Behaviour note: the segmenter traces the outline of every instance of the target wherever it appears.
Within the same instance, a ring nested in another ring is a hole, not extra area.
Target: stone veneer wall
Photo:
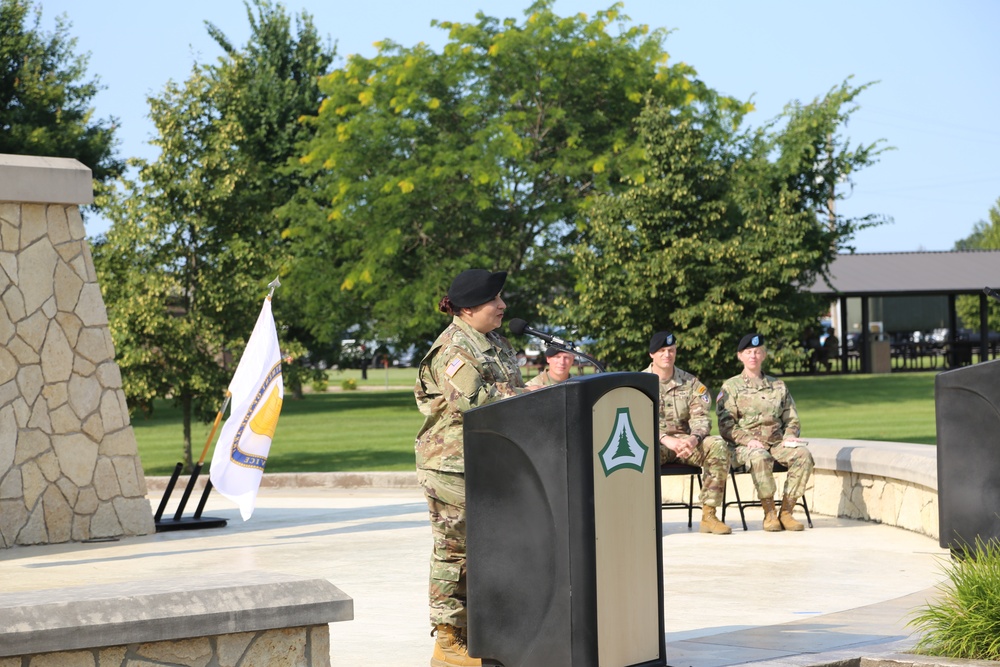
[[[74,160],[0,155],[0,548],[152,533],[155,529],[136,443],[130,422],[105,310],[79,208],[90,201],[91,171]]]
[[[33,654],[10,657],[0,657],[0,667],[22,667],[22,659],[27,659],[32,667],[128,667],[139,665],[181,667],[249,667],[330,667],[329,625],[321,625],[229,634],[172,641],[164,641],[80,650]]]
[[[329,581],[266,571],[247,570],[228,576],[222,573],[67,587],[0,594],[0,667],[135,667],[159,665],[175,667],[329,667],[331,656],[329,623],[353,620],[354,601]]]

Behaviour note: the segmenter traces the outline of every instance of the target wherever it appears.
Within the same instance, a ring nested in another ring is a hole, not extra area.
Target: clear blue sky
[[[750,121],[757,125],[775,117],[790,100],[811,101],[853,74],[855,83],[881,82],[861,95],[860,107],[845,133],[854,144],[883,138],[897,150],[885,154],[879,164],[859,174],[855,191],[839,208],[844,215],[885,214],[895,223],[860,233],[854,241],[859,252],[947,250],[970,233],[1000,197],[1000,65],[1000,0],[839,0],[835,2],[793,0],[625,0],[624,11],[634,22],[672,30],[665,44],[672,60],[690,63],[708,85],[721,92],[757,103]],[[78,42],[77,52],[90,52],[90,69],[106,87],[95,100],[97,117],[116,116],[120,122],[121,155],[154,158],[146,97],[161,92],[167,80],[184,81],[194,62],[208,62],[221,54],[204,29],[204,20],[217,24],[235,43],[244,44],[249,31],[242,0],[36,0],[43,10],[43,29],[52,30],[55,15],[66,13]],[[374,54],[373,42],[386,38],[407,46],[421,41],[440,49],[447,35],[429,23],[433,19],[472,22],[479,7],[492,16],[521,18],[529,0],[366,0],[288,0],[282,4],[292,13],[310,12],[320,32],[336,43],[341,58],[351,53]],[[557,0],[554,10],[563,15],[607,9],[610,0]],[[88,222],[88,234],[102,233],[107,223],[96,219]]]

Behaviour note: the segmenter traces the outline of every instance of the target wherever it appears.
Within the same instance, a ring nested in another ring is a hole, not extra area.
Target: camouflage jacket
[[[463,414],[467,410],[522,393],[524,386],[514,351],[506,339],[496,332],[483,335],[455,316],[452,323],[437,339],[420,363],[414,392],[418,408],[425,417],[415,441],[416,463],[418,468],[464,473]]]
[[[659,405],[658,422],[660,435],[695,435],[700,441],[711,433],[711,423],[708,411],[711,400],[706,386],[690,373],[675,367],[673,377],[667,381],[659,380]],[[644,372],[654,373],[652,364]]]
[[[794,402],[784,382],[766,375],[760,380],[742,374],[726,380],[717,398],[717,411],[720,433],[726,440],[743,446],[756,439],[768,446],[780,444],[784,438],[800,437],[800,424]]]
[[[526,387],[543,387],[552,386],[560,383],[550,377],[548,370],[544,370],[526,383]]]

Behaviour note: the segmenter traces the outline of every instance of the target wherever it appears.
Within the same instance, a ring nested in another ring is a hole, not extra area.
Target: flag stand
[[[215,517],[203,517],[202,513],[213,484],[210,479],[206,483],[194,515],[190,517],[183,517],[182,515],[202,469],[203,463],[218,426],[232,396],[228,391],[226,398],[218,413],[200,458],[194,467],[177,508],[172,518],[164,520],[163,515],[166,507],[183,467],[181,462],[177,463],[163,495],[154,518],[156,532],[224,527],[227,525],[227,519]]]

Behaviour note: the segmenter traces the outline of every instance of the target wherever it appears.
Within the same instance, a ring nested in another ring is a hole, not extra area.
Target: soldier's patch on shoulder
[[[461,357],[455,357],[448,365],[445,370],[446,375],[451,378],[461,369],[465,362]]]
[[[700,385],[697,390],[698,395],[705,404],[710,404],[710,398],[707,389],[704,385]]]
[[[479,389],[482,383],[482,379],[479,372],[474,365],[463,361],[455,368],[455,372],[449,377],[448,382],[464,396],[471,398]]]
[[[725,391],[720,391],[716,398],[716,402],[718,403],[722,402],[723,399],[725,395]]]

